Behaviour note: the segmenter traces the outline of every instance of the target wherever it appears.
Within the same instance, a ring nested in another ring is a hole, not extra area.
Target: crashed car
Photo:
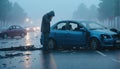
[[[84,47],[88,47],[92,49],[97,49],[101,47],[110,47],[114,46],[119,47],[120,45],[120,35],[118,33],[106,28],[106,27],[103,26],[95,22],[91,21],[84,21],[68,20],[63,20],[65,21],[60,21],[52,26],[51,29],[49,37],[48,46],[51,49],[59,48],[64,47],[81,47],[79,46]],[[43,39],[44,41],[43,35],[42,33],[41,38],[41,44],[43,44]]]
[[[0,37],[3,38],[8,38],[9,37],[14,38],[15,36],[19,36],[24,37],[27,33],[27,31],[25,29],[18,25],[13,25],[11,26],[7,29],[0,31]]]

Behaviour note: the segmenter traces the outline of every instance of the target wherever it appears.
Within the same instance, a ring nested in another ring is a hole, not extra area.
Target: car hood
[[[118,34],[114,32],[109,30],[110,29],[105,29],[103,30],[91,30],[90,32],[94,34],[106,34],[111,35]]]

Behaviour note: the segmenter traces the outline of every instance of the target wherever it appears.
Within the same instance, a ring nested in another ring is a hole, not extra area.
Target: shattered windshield
[[[91,22],[89,23],[82,23],[84,26],[90,30],[96,30],[100,29],[103,30],[107,28],[97,23],[93,23]]]

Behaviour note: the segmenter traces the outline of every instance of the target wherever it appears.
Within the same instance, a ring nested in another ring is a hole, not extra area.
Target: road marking
[[[97,50],[96,51],[97,53],[105,57],[108,56],[103,53]],[[120,63],[120,61],[116,59],[108,57],[110,59],[115,62]]]
[[[112,61],[119,63],[120,63],[120,61],[113,58],[112,59],[111,57]]]
[[[99,51],[96,51],[97,53],[105,57],[106,56],[108,56],[103,53]]]

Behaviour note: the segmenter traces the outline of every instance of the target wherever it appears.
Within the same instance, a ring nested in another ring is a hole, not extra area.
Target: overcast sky
[[[54,21],[64,20],[67,19],[71,19],[73,13],[77,8],[80,4],[81,3],[85,3],[88,7],[93,4],[97,6],[98,6],[99,2],[99,0],[10,0],[10,1],[19,3],[25,11],[26,12],[27,12],[29,16],[33,19],[40,19],[40,21],[42,17],[45,13],[50,11],[53,10],[55,11],[55,15],[56,15],[53,20]]]

